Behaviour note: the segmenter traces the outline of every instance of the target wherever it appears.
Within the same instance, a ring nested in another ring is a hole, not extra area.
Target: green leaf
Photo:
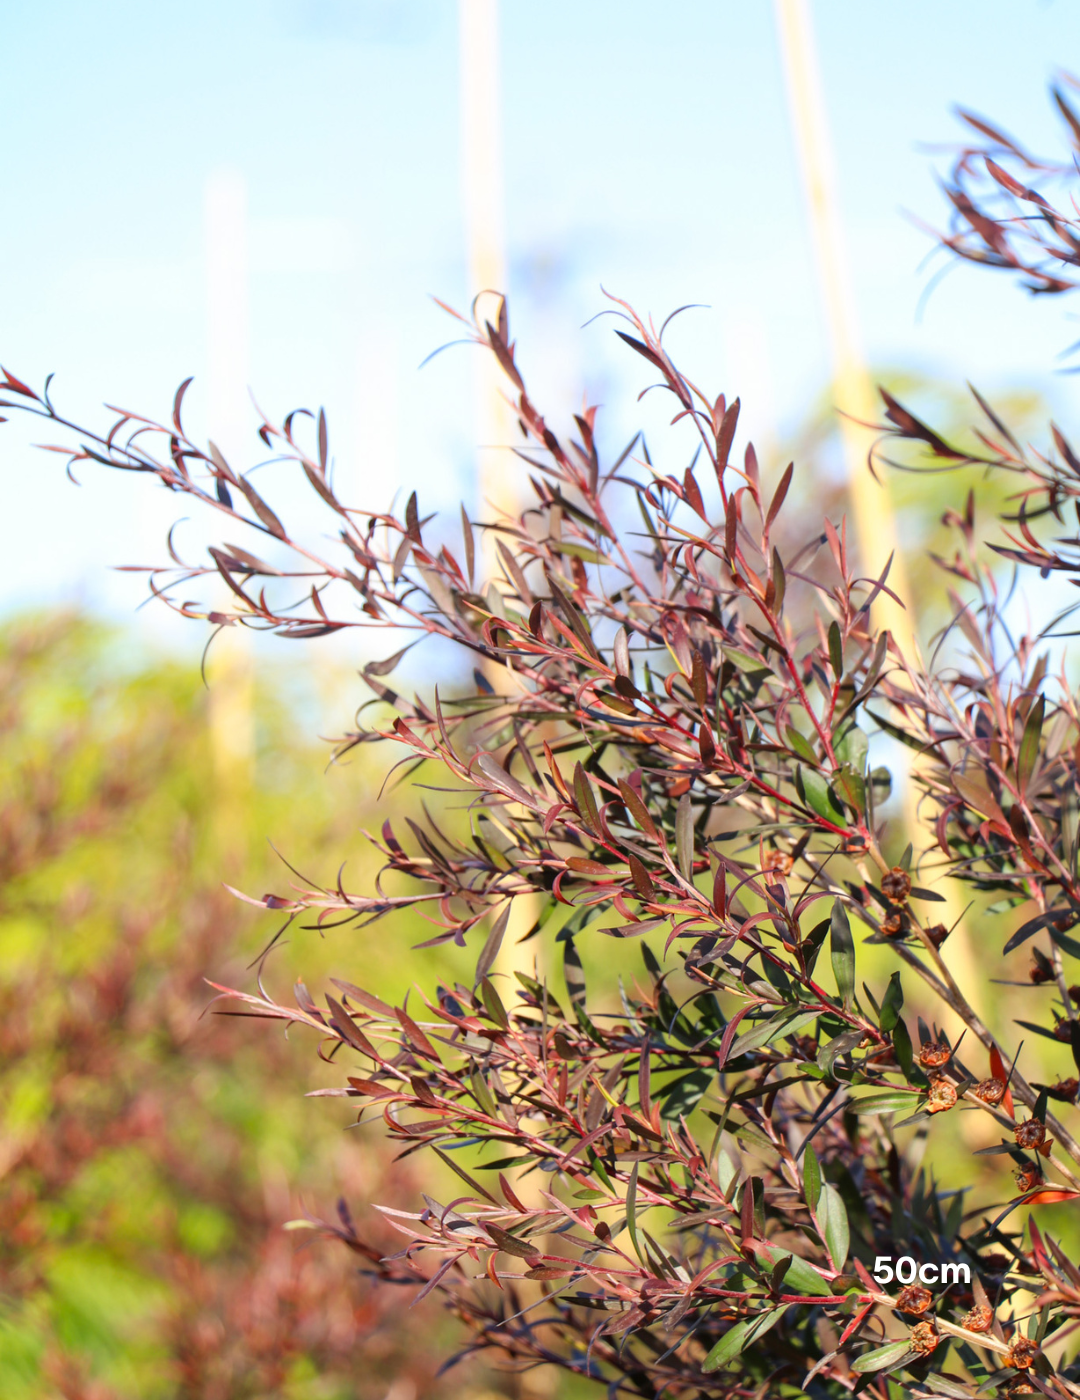
[[[475,1069],[470,1078],[470,1084],[474,1097],[482,1109],[489,1117],[497,1119],[499,1116],[494,1099],[486,1082],[478,1069]]]
[[[730,647],[724,646],[722,652],[724,659],[729,661],[740,670],[751,674],[769,670],[768,665],[761,660],[742,651]]]
[[[1051,925],[1048,929],[1051,940],[1065,952],[1074,957],[1080,957],[1080,942],[1057,929]]]
[[[686,793],[680,799],[676,810],[675,829],[677,862],[684,879],[689,881],[692,877],[694,854],[694,833],[690,794]]]
[[[1019,751],[1017,766],[1018,785],[1022,792],[1026,790],[1038,756],[1045,713],[1045,697],[1040,695],[1030,711],[1024,729]]]
[[[639,1163],[635,1162],[633,1166],[627,1190],[625,1210],[626,1214],[626,1227],[630,1235],[632,1244],[639,1261],[644,1263],[638,1238],[636,1224],[636,1200]]]
[[[504,1030],[509,1026],[509,1019],[503,1003],[496,989],[487,977],[484,977],[479,985],[483,1002],[489,1014],[499,1027]]]
[[[677,1121],[679,1117],[690,1113],[708,1090],[714,1079],[714,1071],[707,1069],[696,1069],[653,1092],[653,1097],[659,1101],[661,1117],[666,1120]]]
[[[854,771],[861,775],[865,772],[869,743],[868,735],[852,722],[848,726],[833,747],[839,764],[849,764]]]
[[[782,560],[775,546],[772,553],[772,580],[775,590],[773,604],[773,609],[777,617],[781,614],[786,590],[786,578]]]
[[[746,1319],[735,1324],[717,1343],[702,1362],[702,1371],[709,1374],[726,1366],[741,1354],[746,1347],[769,1331],[781,1318],[786,1311],[788,1304],[764,1312],[752,1319]]]
[[[833,905],[830,922],[831,930],[830,950],[832,967],[839,995],[847,1009],[853,1001],[855,983],[855,948],[847,913],[841,900],[836,900]]]
[[[899,1019],[899,1014],[903,1004],[903,992],[899,971],[893,971],[882,1004],[879,1020],[880,1029],[887,1034],[894,1029]]]
[[[595,1030],[586,1010],[586,982],[579,954],[572,938],[567,938],[564,943],[564,972],[568,994],[578,1023],[591,1037],[595,1038]]]
[[[897,1061],[903,1071],[906,1079],[910,1080],[913,1070],[913,1047],[909,1032],[903,1019],[898,1019],[892,1031],[892,1039]]]
[[[909,1111],[917,1105],[917,1096],[908,1090],[891,1090],[872,1094],[852,1101],[850,1106],[857,1115],[877,1115],[900,1111]]]
[[[822,1180],[819,1161],[812,1146],[808,1144],[804,1151],[803,1172],[804,1195],[808,1209],[812,1214],[816,1212],[822,1189]]]
[[[729,1051],[728,1062],[738,1056],[760,1048],[780,1033],[791,1034],[804,1025],[817,1019],[819,1015],[818,1011],[793,1013],[789,1007],[782,1011],[767,1018],[736,1038]]]
[[[865,781],[861,774],[846,764],[834,774],[833,783],[839,794],[846,803],[853,808],[860,817],[865,816],[867,808]]]
[[[958,1400],[971,1400],[972,1392],[971,1387],[949,1380],[947,1378],[934,1373],[928,1373],[923,1380],[923,1385],[937,1393]]]
[[[818,1063],[827,1075],[832,1075],[834,1061],[841,1055],[852,1049],[860,1043],[863,1037],[863,1032],[859,1030],[843,1032],[822,1045],[819,1049],[816,1059]]]
[[[740,1168],[738,1163],[734,1160],[726,1149],[722,1149],[718,1156],[716,1172],[718,1184],[723,1195],[727,1197],[729,1189],[738,1175]]]
[[[908,1341],[905,1340],[891,1343],[864,1354],[853,1363],[852,1370],[861,1374],[894,1368],[914,1355]]]
[[[803,940],[808,974],[812,975],[815,967],[818,955],[830,930],[830,920],[827,918],[822,920],[812,928]]]
[[[744,1188],[744,1192],[749,1193],[752,1205],[751,1223],[754,1238],[759,1239],[763,1237],[765,1228],[765,1211],[764,1182],[761,1177],[752,1176],[747,1179]]]
[[[828,643],[830,663],[837,681],[842,677],[844,668],[843,661],[843,646],[841,634],[838,624],[834,619],[828,630]]]
[[[809,740],[792,726],[787,726],[785,730],[785,736],[789,747],[800,757],[816,765],[817,761],[817,756]]]
[[[485,978],[493,965],[500,949],[511,912],[511,904],[508,900],[505,906],[495,920],[478,960],[475,973],[475,981],[480,982]]]
[[[819,816],[835,825],[846,825],[847,820],[842,808],[836,801],[826,780],[822,774],[812,769],[800,767],[797,770],[797,780],[807,805]]]
[[[767,1261],[769,1265],[774,1265],[787,1256],[791,1258],[785,1280],[786,1291],[811,1296],[829,1296],[832,1291],[831,1285],[808,1263],[797,1256],[791,1255],[791,1251],[780,1249],[774,1246],[757,1243],[754,1247],[761,1258]]]
[[[580,762],[576,764],[573,779],[574,798],[580,815],[594,831],[599,829],[598,811],[590,782]]]
[[[833,1267],[838,1271],[843,1269],[850,1245],[850,1231],[846,1209],[839,1193],[835,1186],[827,1182],[822,1185],[817,1215],[819,1228],[828,1250]]]

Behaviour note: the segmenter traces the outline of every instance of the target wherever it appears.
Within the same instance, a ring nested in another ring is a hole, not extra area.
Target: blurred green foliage
[[[420,1194],[409,1163],[392,1164],[378,1124],[347,1135],[347,1108],[302,1095],[337,1078],[307,1044],[287,1043],[278,1027],[204,1014],[213,994],[203,978],[250,988],[250,964],[273,932],[265,917],[223,891],[222,876],[246,891],[280,887],[293,878],[266,842],[270,836],[300,869],[310,859],[320,875],[350,852],[367,862],[360,830],[378,801],[367,751],[328,771],[325,752],[294,740],[295,717],[270,685],[256,689],[256,763],[241,794],[220,792],[199,670],[188,662],[132,666],[120,636],[74,617],[42,617],[8,625],[0,636],[0,1396],[5,1400],[110,1400],[395,1397],[513,1392],[511,1380],[465,1365],[434,1381],[460,1334],[433,1299],[409,1312],[407,1296],[369,1287],[347,1249],[281,1226],[306,1210],[329,1217],[339,1194],[359,1213],[372,1201],[409,1208]],[[381,926],[374,934],[299,935],[272,956],[266,977],[283,991],[300,971],[319,986],[328,968],[397,989],[410,975]],[[428,926],[400,920],[394,937],[419,942]],[[439,966],[441,950],[415,956]]]

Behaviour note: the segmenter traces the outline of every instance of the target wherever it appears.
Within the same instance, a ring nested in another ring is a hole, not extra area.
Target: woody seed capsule
[[[937,1068],[945,1064],[951,1056],[951,1048],[943,1042],[930,1042],[921,1048],[918,1058],[919,1064],[925,1068]]]
[[[1036,1165],[1030,1164],[1020,1169],[1014,1174],[1018,1189],[1022,1193],[1026,1193],[1035,1189],[1044,1180],[1043,1173]]]
[[[912,1330],[909,1338],[912,1349],[920,1356],[930,1355],[936,1348],[941,1340],[940,1335],[932,1322],[925,1321],[916,1325]]]
[[[934,947],[938,950],[948,937],[950,931],[944,923],[938,923],[928,927],[925,931],[927,936]]]
[[[1037,1119],[1033,1118],[1016,1125],[1014,1131],[1015,1140],[1021,1148],[1035,1149],[1043,1144],[1046,1134],[1045,1125]]]
[[[891,901],[895,903],[902,903],[906,901],[911,892],[912,884],[910,875],[900,867],[895,867],[883,877],[881,885],[882,893]]]
[[[907,1286],[901,1289],[896,1299],[896,1306],[899,1311],[913,1315],[920,1316],[927,1312],[932,1302],[932,1294],[929,1289],[916,1284]]]
[[[1004,1099],[1006,1084],[995,1077],[991,1077],[979,1082],[972,1090],[973,1094],[983,1102],[990,1106],[996,1106]]]
[[[1036,1343],[1027,1338],[1020,1337],[1015,1339],[1003,1357],[1004,1364],[1021,1370],[1030,1368],[1039,1353],[1039,1348]]]
[[[971,1309],[963,1318],[960,1325],[966,1330],[978,1333],[989,1331],[993,1322],[993,1311],[987,1304],[981,1304]]]
[[[889,915],[882,921],[882,933],[891,938],[896,937],[903,933],[905,929],[905,919],[900,913],[896,912]]]
[[[764,870],[774,872],[779,875],[784,876],[788,875],[793,867],[793,859],[789,854],[779,851],[770,851],[765,853],[764,860]]]
[[[932,1114],[950,1109],[957,1103],[957,1092],[955,1087],[949,1082],[943,1078],[937,1078],[932,1081],[926,1105],[927,1111]]]

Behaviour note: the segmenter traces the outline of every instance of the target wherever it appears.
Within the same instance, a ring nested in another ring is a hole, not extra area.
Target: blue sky
[[[23,378],[57,371],[57,398],[74,413],[93,414],[102,400],[164,414],[177,381],[194,372],[191,421],[198,423],[206,357],[203,189],[214,170],[230,166],[246,181],[250,223],[250,383],[272,417],[300,404],[326,405],[339,466],[357,500],[383,505],[395,480],[418,481],[432,505],[472,497],[472,419],[467,351],[418,365],[452,331],[429,297],[468,301],[458,177],[456,7],[452,0],[239,0],[139,3],[8,0],[0,68],[4,169],[0,234],[0,359]],[[503,0],[501,22],[503,136],[512,320],[540,395],[566,412],[585,388],[609,405],[610,443],[629,425],[641,373],[602,321],[580,328],[603,304],[600,283],[659,316],[686,301],[709,303],[672,335],[692,374],[747,401],[749,421],[790,430],[827,383],[827,359],[770,3]],[[955,102],[987,114],[1047,152],[1061,150],[1045,87],[1057,67],[1080,68],[1080,10],[1069,0],[909,0],[904,6],[814,0],[815,23],[862,332],[871,359],[994,387],[1023,383],[1044,389],[1067,420],[1072,383],[1050,375],[1054,355],[1078,334],[1063,305],[1032,302],[1005,282],[964,270],[946,278],[917,317],[929,241],[902,211],[940,222],[944,212],[925,145],[956,137]],[[69,597],[126,618],[143,596],[140,582],[107,566],[157,560],[174,504],[163,494],[85,471],[81,489],[66,483],[58,458],[29,451],[25,429],[8,424],[0,437],[0,610]]]

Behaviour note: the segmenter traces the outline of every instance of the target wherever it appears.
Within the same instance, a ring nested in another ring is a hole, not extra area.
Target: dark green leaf
[[[822,1188],[822,1180],[819,1162],[812,1146],[808,1144],[804,1150],[803,1173],[804,1195],[808,1209],[813,1215],[816,1211]]]
[[[503,1003],[496,989],[488,978],[484,977],[479,985],[483,1002],[491,1017],[501,1029],[506,1029],[510,1023]]]
[[[1030,711],[1024,729],[1019,751],[1017,767],[1018,785],[1022,793],[1026,790],[1038,756],[1045,712],[1045,697],[1040,695]]]
[[[798,731],[789,725],[785,731],[785,737],[789,746],[797,755],[813,764],[817,764],[817,757],[811,743]]]
[[[674,1121],[682,1115],[689,1114],[708,1090],[714,1078],[713,1071],[706,1069],[697,1069],[669,1083],[662,1088],[654,1091],[653,1097],[661,1102],[661,1118]]]
[[[702,1371],[708,1373],[722,1369],[739,1356],[746,1347],[769,1331],[780,1319],[787,1310],[786,1305],[765,1311],[757,1317],[736,1323],[717,1343],[702,1362]]]
[[[904,1073],[906,1079],[910,1080],[913,1069],[913,1048],[909,1032],[903,1019],[899,1019],[892,1031],[892,1039],[897,1061]]]
[[[1025,922],[1013,933],[1004,946],[1003,952],[1007,954],[1012,951],[1036,933],[1057,921],[1073,917],[1073,912],[1069,906],[1052,909]]]
[[[639,1261],[644,1262],[638,1238],[636,1224],[636,1205],[637,1185],[639,1164],[635,1161],[627,1188],[626,1203],[626,1227],[630,1235],[632,1244]]]
[[[834,1061],[841,1055],[852,1049],[860,1043],[863,1038],[863,1032],[859,1030],[842,1032],[821,1046],[816,1057],[818,1063],[827,1075],[832,1075]]]
[[[828,631],[828,644],[831,667],[837,680],[843,676],[843,646],[841,634],[838,624],[835,620],[830,625]]]
[[[586,1010],[586,982],[579,954],[572,938],[567,938],[564,943],[564,973],[569,997],[578,1022],[592,1036],[595,1032]]]
[[[581,816],[594,831],[599,829],[598,811],[591,785],[580,762],[575,767],[573,778],[573,786],[575,802]]]
[[[825,1242],[834,1268],[839,1271],[843,1269],[850,1245],[850,1232],[847,1214],[843,1201],[836,1187],[827,1182],[822,1185],[817,1215],[820,1231]]]
[[[853,1000],[855,984],[855,948],[847,913],[841,900],[836,900],[833,905],[830,922],[831,931],[830,948],[832,967],[839,995],[846,1007],[850,1007]]]
[[[783,563],[778,551],[774,548],[772,554],[772,580],[775,591],[773,603],[773,609],[777,617],[781,614],[786,590],[786,578]]]
[[[793,1013],[789,1007],[782,1011],[771,1016],[737,1037],[730,1049],[728,1056],[729,1060],[759,1048],[781,1033],[791,1034],[806,1024],[819,1018],[818,1011]]]
[[[885,1033],[891,1032],[896,1026],[903,1003],[903,992],[899,971],[893,971],[882,1004],[879,1020],[880,1029]]]
[[[507,925],[511,909],[509,900],[494,922],[489,935],[478,959],[474,981],[479,982],[485,978],[493,965],[500,949]]]
[[[800,787],[806,803],[817,815],[835,825],[845,826],[847,820],[842,808],[837,802],[827,781],[822,774],[812,769],[799,767],[797,771]]]
[[[787,1292],[811,1296],[828,1296],[832,1291],[831,1286],[811,1265],[797,1256],[792,1256],[785,1282]],[[757,1253],[772,1266],[784,1257],[790,1255],[790,1251],[780,1249],[771,1245],[757,1245]]]

